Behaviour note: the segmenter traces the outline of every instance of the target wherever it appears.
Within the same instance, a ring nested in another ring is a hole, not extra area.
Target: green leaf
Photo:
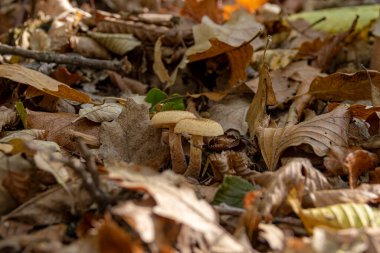
[[[302,18],[306,20],[310,23],[314,23],[324,17],[327,19],[312,27],[315,29],[323,31],[328,32],[334,33],[344,31],[349,29],[357,14],[359,17],[358,22],[356,27],[356,31],[360,30],[364,27],[368,25],[373,21],[379,16],[380,5],[365,5],[363,6],[345,7],[326,9],[314,11],[307,12],[303,12],[289,16],[289,20],[293,21],[297,19]]]
[[[19,114],[21,120],[24,127],[25,128],[27,128],[27,122],[26,117],[27,119],[27,113],[23,104],[21,101],[17,101],[15,105],[17,113]]]
[[[147,102],[151,104],[151,108],[150,109],[151,111],[155,111],[155,106],[163,100],[167,99],[168,97],[168,95],[163,91],[157,88],[152,88],[147,94],[145,100]]]
[[[174,94],[172,98],[168,99],[167,100],[167,101],[163,103],[161,111],[173,110],[183,110],[187,109],[185,107],[184,101],[182,97],[177,97],[180,95]]]
[[[239,208],[243,207],[243,199],[246,193],[257,188],[254,185],[240,177],[236,176],[225,176],[222,184],[219,188],[212,202],[215,205],[223,203],[227,204],[234,207],[239,207]]]

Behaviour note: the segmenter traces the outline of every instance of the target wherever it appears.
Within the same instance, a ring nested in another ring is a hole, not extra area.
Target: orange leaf
[[[112,218],[106,218],[105,222],[99,229],[97,238],[98,240],[99,252],[106,253],[117,253],[121,252],[140,253],[144,252],[140,241],[132,235],[123,230],[119,225],[110,219]]]
[[[234,47],[230,45],[220,41],[215,38],[210,39],[211,46],[208,50],[188,56],[188,59],[192,62],[211,58],[226,53],[229,60],[231,70],[230,74],[229,85],[234,86],[246,80],[246,68],[250,62],[253,52],[252,46],[248,43],[244,43],[238,47]]]

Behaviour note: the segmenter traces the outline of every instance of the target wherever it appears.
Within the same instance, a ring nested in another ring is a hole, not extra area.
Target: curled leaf
[[[333,111],[332,112],[317,116],[309,120],[293,126],[289,126],[282,128],[258,128],[258,139],[262,154],[266,164],[270,170],[275,170],[279,159],[283,151],[289,147],[293,146],[297,146],[301,144],[309,144],[318,156],[324,156],[332,146],[347,146],[347,131],[350,118],[348,111],[344,106],[340,106]]]

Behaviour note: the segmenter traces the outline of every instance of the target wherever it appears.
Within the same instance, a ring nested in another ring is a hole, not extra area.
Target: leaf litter
[[[350,1],[354,6],[343,6],[342,1],[257,1],[175,0],[121,1],[22,1],[6,0],[0,8],[0,251],[9,252],[259,252],[380,252],[379,229],[380,172],[379,159],[379,90],[380,83],[378,63],[378,4],[364,4],[359,0]],[[183,118],[165,118],[158,129],[152,126],[151,117],[172,110],[191,112],[197,118],[189,121],[187,133],[175,132],[175,125]],[[182,152],[180,162],[187,166],[195,156],[198,160],[191,177],[172,171],[172,152]],[[215,129],[206,124],[203,130],[199,122],[213,122]],[[178,150],[168,148],[175,138]],[[225,133],[214,136],[219,128]],[[192,120],[198,126],[191,130]]]

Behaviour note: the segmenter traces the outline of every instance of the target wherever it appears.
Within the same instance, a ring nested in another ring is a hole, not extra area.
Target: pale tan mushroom
[[[182,174],[186,171],[187,167],[181,141],[181,134],[174,133],[174,128],[177,122],[184,119],[193,118],[197,118],[193,113],[186,111],[162,111],[164,112],[159,112],[152,117],[151,122],[153,127],[160,128],[169,128],[169,142],[170,152],[171,156],[172,168],[174,172]]]
[[[187,169],[184,175],[190,177],[197,179],[201,166],[202,159],[202,155],[203,137],[210,137],[222,135],[224,132],[222,127],[219,123],[209,119],[199,118],[194,119],[184,119],[178,122],[174,129],[174,133],[186,133],[191,135],[190,156],[189,164]]]

